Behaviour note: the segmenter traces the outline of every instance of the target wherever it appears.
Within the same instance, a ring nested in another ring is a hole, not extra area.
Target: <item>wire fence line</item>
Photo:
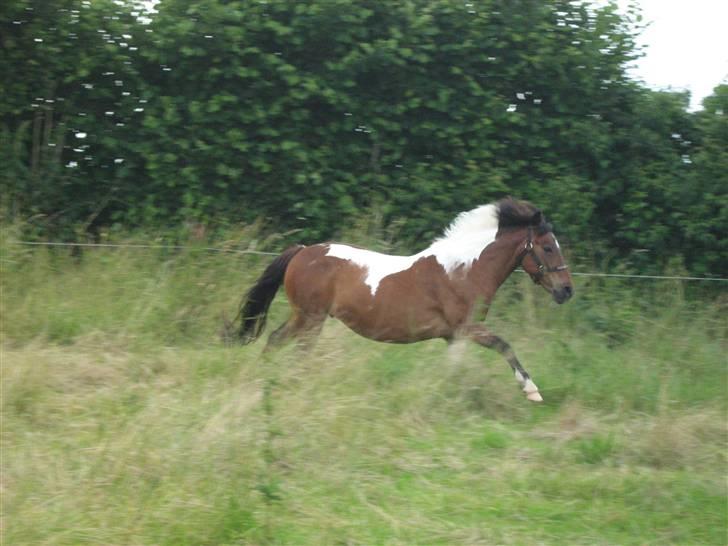
[[[571,276],[600,277],[607,277],[633,279],[660,280],[673,280],[696,281],[728,282],[728,278],[710,277],[671,276],[649,275],[621,274],[600,273],[586,272],[577,272],[571,271]],[[524,271],[519,269],[518,272],[526,273]]]
[[[230,249],[211,247],[201,247],[178,245],[164,245],[142,244],[85,243],[47,242],[15,241],[10,244],[21,245],[40,246],[63,247],[120,248],[151,249],[186,250],[195,250],[213,252],[259,255],[270,256],[276,256],[280,253],[251,250],[246,250]]]
[[[183,250],[193,250],[247,255],[278,256],[279,253],[246,249],[248,250],[229,249],[214,247],[201,247],[178,245],[128,244],[97,243],[38,242],[27,241],[11,241],[10,244],[33,246],[68,247],[113,248],[154,249]],[[572,271],[571,275],[576,276],[655,280],[707,281],[712,282],[728,282],[728,278],[712,277],[644,275],[609,273],[579,272]],[[517,272],[526,273],[521,268]]]

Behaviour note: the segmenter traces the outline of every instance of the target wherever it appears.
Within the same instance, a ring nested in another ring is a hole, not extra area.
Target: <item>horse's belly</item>
[[[364,337],[377,341],[395,343],[410,343],[443,336],[438,329],[432,328],[420,328],[408,330],[399,325],[393,325],[381,324],[369,325],[363,324],[359,321],[340,319],[345,325],[358,334]]]
[[[438,315],[426,316],[414,306],[405,306],[372,302],[366,306],[353,306],[345,304],[337,305],[332,309],[331,316],[339,320],[356,333],[373,340],[387,342],[407,343],[441,337],[448,337],[450,328],[441,319]]]

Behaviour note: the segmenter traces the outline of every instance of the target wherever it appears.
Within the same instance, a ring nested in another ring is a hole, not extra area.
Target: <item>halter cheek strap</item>
[[[541,260],[534,250],[533,237],[533,228],[529,227],[527,240],[524,248],[519,258],[517,263],[521,264],[526,255],[530,255],[537,267],[537,271],[533,273],[528,272],[535,284],[539,284],[546,273],[552,273],[567,270],[569,266],[563,265],[554,267],[546,266]]]

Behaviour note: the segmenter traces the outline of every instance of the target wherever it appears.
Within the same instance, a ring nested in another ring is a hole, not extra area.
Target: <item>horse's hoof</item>
[[[526,398],[527,396],[527,399],[533,402],[541,402],[544,400],[543,399],[538,391],[532,391],[534,392],[527,393]]]

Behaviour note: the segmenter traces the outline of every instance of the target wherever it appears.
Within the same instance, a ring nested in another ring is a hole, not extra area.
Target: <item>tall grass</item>
[[[262,269],[266,258],[201,251],[93,250],[74,255],[66,250],[29,249],[13,245],[6,234],[2,241],[2,540],[8,544],[722,544],[726,543],[726,295],[717,291],[711,300],[685,295],[682,284],[577,279],[575,300],[558,307],[526,277],[514,274],[498,295],[486,322],[510,342],[543,391],[544,405],[529,405],[518,389],[506,364],[497,354],[472,346],[433,341],[407,346],[382,345],[356,336],[338,323],[328,322],[314,351],[302,354],[293,346],[264,357],[260,345],[229,348],[218,341],[222,313],[234,314],[241,295]],[[230,234],[225,244],[239,249],[253,244],[254,231]],[[288,306],[283,295],[273,302],[271,328],[285,317]]]

